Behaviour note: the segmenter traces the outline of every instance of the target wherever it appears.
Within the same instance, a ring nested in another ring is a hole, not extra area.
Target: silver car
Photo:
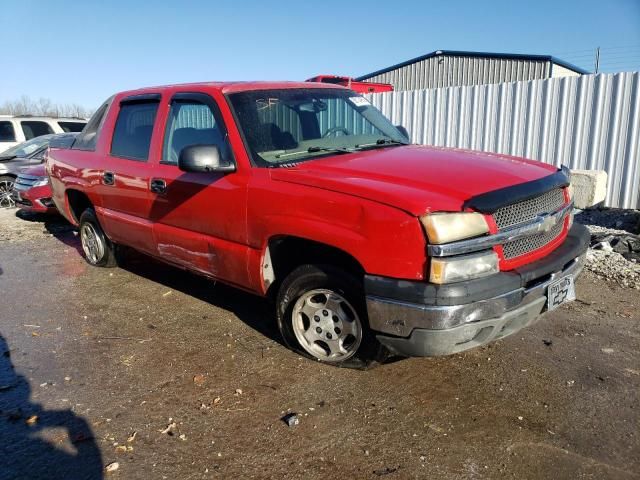
[[[44,155],[49,145],[52,140],[59,141],[64,143],[73,141],[77,133],[65,133],[61,134],[51,134],[38,137],[22,143],[0,153],[0,208],[6,208],[13,207],[15,204],[11,194],[13,189],[14,183],[18,175],[23,168],[33,166],[42,163],[44,159]]]

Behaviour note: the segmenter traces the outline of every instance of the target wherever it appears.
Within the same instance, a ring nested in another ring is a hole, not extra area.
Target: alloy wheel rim
[[[94,227],[89,222],[82,225],[80,233],[82,247],[86,257],[92,264],[97,264],[104,255],[104,246]]]
[[[14,183],[10,181],[4,181],[0,182],[0,208],[11,208],[15,206],[15,202],[12,196],[13,189]]]
[[[328,362],[342,362],[352,357],[358,349],[362,340],[363,333],[362,324],[356,311],[350,303],[341,295],[331,290],[325,289],[314,289],[303,294],[295,303],[293,309],[293,330],[296,338],[305,351],[320,360]]]

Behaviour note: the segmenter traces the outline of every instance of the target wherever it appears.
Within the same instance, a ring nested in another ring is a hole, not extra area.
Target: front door
[[[231,283],[246,284],[247,267],[246,226],[246,181],[239,172],[226,173],[188,173],[178,169],[178,158],[183,148],[193,145],[217,145],[222,155],[232,160],[232,151],[228,142],[226,129],[215,100],[207,95],[199,93],[176,93],[171,100],[165,129],[161,161],[155,167],[151,181],[151,215],[158,254],[164,259],[202,273]]]

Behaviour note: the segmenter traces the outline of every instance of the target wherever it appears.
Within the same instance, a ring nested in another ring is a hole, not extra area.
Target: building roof
[[[364,80],[423,60],[439,56],[451,56],[481,58],[489,58],[515,60],[548,61],[581,74],[589,74],[591,72],[576,66],[550,55],[538,55],[524,54],[502,53],[478,52],[447,50],[438,50],[370,73],[356,78],[357,81]]]

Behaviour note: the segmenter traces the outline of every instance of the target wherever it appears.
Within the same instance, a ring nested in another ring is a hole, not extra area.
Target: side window
[[[89,121],[84,127],[73,144],[72,149],[85,150],[94,151],[96,146],[98,135],[110,104],[111,99],[109,99],[93,114]]]
[[[148,157],[153,128],[159,103],[158,101],[137,101],[129,103],[122,103],[120,109],[114,130],[111,147],[111,155],[138,160],[146,161]]]
[[[53,134],[54,132],[50,125],[48,123],[40,121],[21,121],[22,128],[26,141],[36,137],[49,134]]]
[[[82,122],[58,121],[57,123],[63,131],[67,133],[72,132],[81,132],[86,124]]]
[[[224,156],[226,152],[225,132],[220,122],[216,119],[216,115],[209,105],[190,99],[172,100],[166,127],[162,161],[166,163],[177,164],[180,153],[185,147],[193,145],[217,145]]]
[[[16,140],[14,128],[12,122],[8,121],[0,121],[0,142],[15,142]]]

